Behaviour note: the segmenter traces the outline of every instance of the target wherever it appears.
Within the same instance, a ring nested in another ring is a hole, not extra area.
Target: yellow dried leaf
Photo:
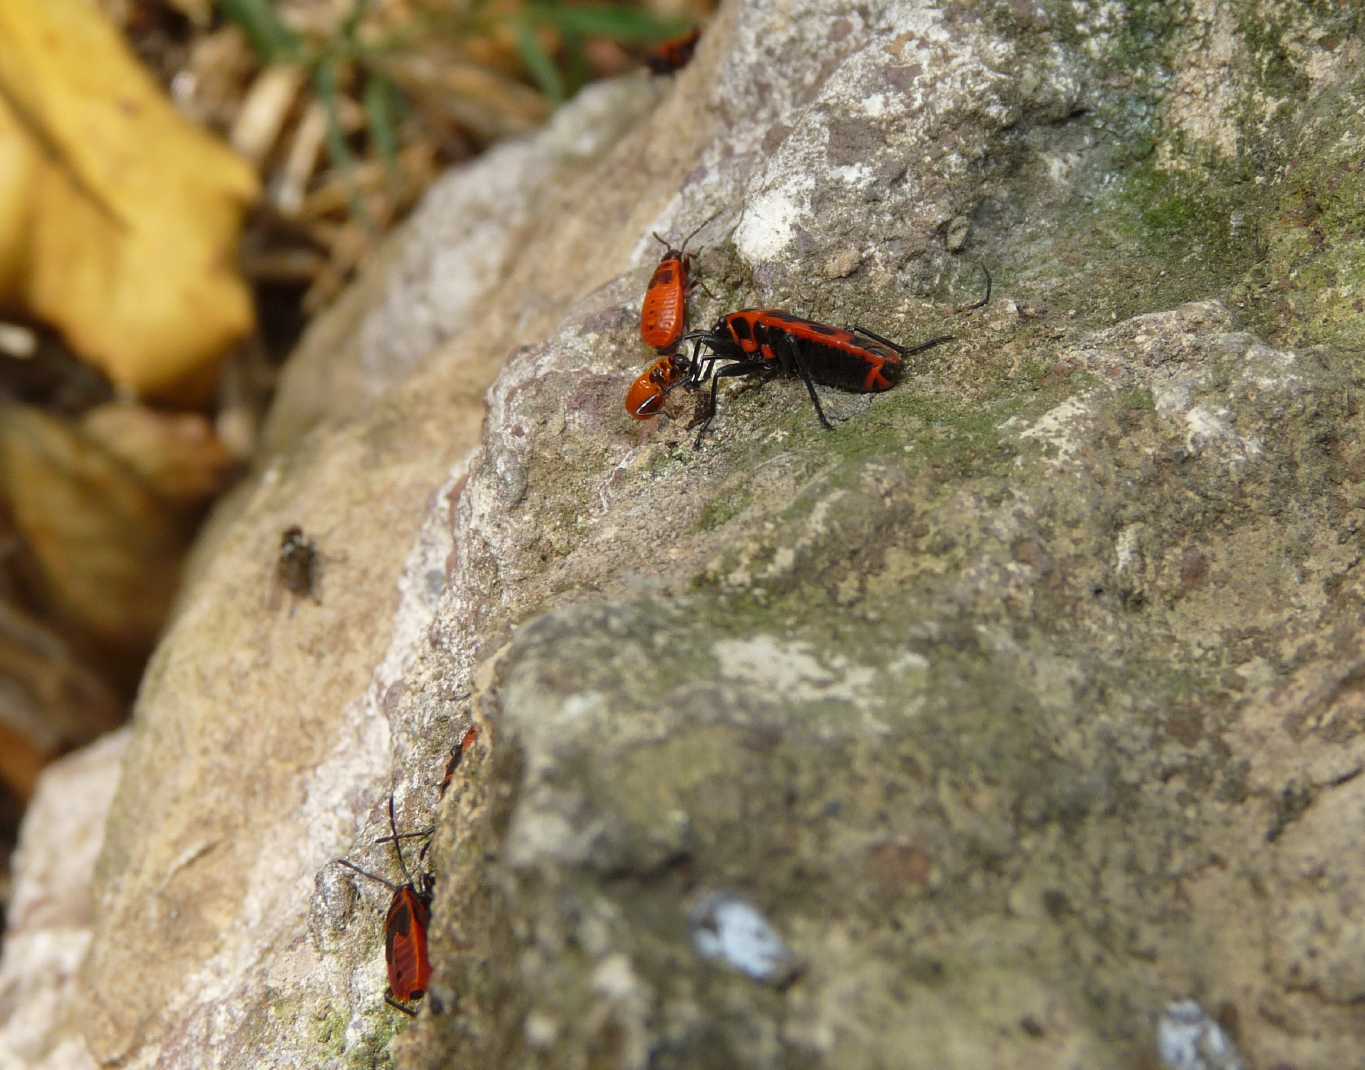
[[[9,142],[17,128],[39,161],[17,243],[0,251],[0,269],[17,254],[25,268],[9,295],[30,313],[57,326],[78,353],[104,369],[116,383],[136,393],[181,402],[201,400],[215,380],[218,363],[229,347],[253,327],[251,298],[236,269],[235,249],[244,211],[258,191],[250,166],[180,116],[137,62],[110,23],[86,0],[0,0],[0,108],[11,116],[0,120],[0,137]]]
[[[40,160],[15,118],[0,99],[0,306],[17,294],[26,267],[28,244],[28,222]]]

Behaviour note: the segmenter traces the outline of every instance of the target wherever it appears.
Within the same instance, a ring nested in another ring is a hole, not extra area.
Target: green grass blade
[[[367,226],[371,223],[364,202],[353,185],[355,158],[346,137],[340,115],[337,62],[334,57],[324,56],[319,60],[314,77],[315,91],[324,108],[327,119],[326,141],[330,160],[340,173],[352,181],[351,200],[352,216]]]
[[[565,98],[564,82],[553,59],[543,48],[536,34],[534,25],[523,19],[518,26],[518,45],[520,53],[529,73],[541,91],[555,103],[561,103]]]
[[[397,164],[398,146],[398,124],[403,102],[394,84],[381,74],[373,73],[367,79],[364,91],[364,105],[370,137],[378,153],[392,170]]]
[[[355,43],[357,37],[360,24],[371,6],[372,0],[353,0],[351,11],[341,25],[341,35],[349,42]]]
[[[293,31],[280,20],[270,0],[221,0],[221,7],[225,16],[242,27],[253,47],[265,64],[298,60],[302,50],[301,41]]]

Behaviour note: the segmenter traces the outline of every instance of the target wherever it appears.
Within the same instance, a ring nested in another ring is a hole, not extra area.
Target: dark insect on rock
[[[710,331],[697,331],[684,335],[681,342],[695,342],[692,358],[685,358],[690,373],[683,385],[693,389],[711,378],[710,399],[695,442],[699,444],[716,410],[717,389],[721,378],[748,376],[764,380],[783,373],[802,378],[819,421],[828,431],[834,428],[823,412],[814,384],[819,383],[861,393],[889,391],[902,377],[906,358],[954,339],[950,336],[940,336],[914,346],[903,346],[863,327],[840,328],[805,319],[779,309],[745,309],[722,316]]]
[[[809,320],[782,310],[754,308],[729,313],[720,317],[709,331],[689,331],[678,340],[678,345],[694,342],[691,358],[675,355],[677,367],[669,366],[669,382],[661,385],[657,402],[643,395],[649,384],[639,386],[640,403],[632,414],[646,419],[662,405],[662,396],[684,370],[683,386],[692,390],[710,378],[709,402],[695,444],[699,444],[715,412],[718,386],[722,378],[755,377],[763,381],[781,373],[801,378],[822,427],[833,430],[820,404],[814,383],[861,393],[889,391],[903,376],[906,358],[955,339],[951,336],[941,336],[907,347],[864,327],[837,327]],[[981,265],[986,281],[986,296],[961,311],[983,308],[991,296],[991,274]]]
[[[307,537],[299,526],[293,524],[283,532],[276,564],[276,582],[297,597],[308,597],[320,603],[316,590],[320,561],[320,555],[313,541]]]

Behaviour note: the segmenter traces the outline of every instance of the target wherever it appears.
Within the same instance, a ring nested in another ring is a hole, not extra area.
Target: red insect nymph
[[[397,834],[392,795],[389,800],[389,813],[394,845],[406,883],[399,885],[367,871],[344,859],[335,860],[358,873],[391,889],[393,894],[385,920],[385,950],[389,984],[384,1000],[406,1014],[415,1016],[416,1011],[404,1004],[422,999],[427,990],[431,975],[427,935],[433,891],[431,876],[425,874],[415,883],[406,867],[401,848],[401,838],[427,833]]]
[[[464,734],[460,742],[456,746],[451,748],[450,754],[441,784],[439,788],[438,796],[443,796],[448,789],[459,766],[465,754],[473,748],[477,742],[480,732],[478,725],[471,725]]]
[[[665,252],[652,276],[643,302],[641,316],[641,337],[647,345],[662,353],[672,351],[686,329],[686,309],[688,293],[691,288],[689,280],[691,257],[685,253],[687,242],[713,219],[714,215],[697,226],[683,241],[677,250],[656,233],[654,238],[665,246]]]
[[[675,353],[662,356],[652,364],[631,386],[626,397],[625,406],[628,413],[636,419],[643,420],[651,418],[661,410],[667,394],[673,387],[685,381],[691,369],[690,362],[680,354]]]

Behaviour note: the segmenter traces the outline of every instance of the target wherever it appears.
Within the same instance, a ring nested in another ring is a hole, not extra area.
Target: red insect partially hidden
[[[449,758],[439,790],[438,795],[443,796],[449,787],[458,768],[465,754],[472,749],[477,742],[480,732],[478,725],[471,725],[457,745],[451,749]]]
[[[655,74],[671,74],[682,68],[691,60],[701,34],[701,28],[695,28],[687,33],[660,43],[645,53],[643,60],[647,67]]]
[[[686,328],[686,310],[689,291],[695,283],[689,280],[692,258],[685,252],[688,241],[714,219],[713,214],[686,236],[679,248],[675,249],[657,233],[653,235],[665,248],[665,252],[654,272],[648,285],[641,312],[641,337],[645,343],[660,353],[672,352]]]
[[[680,354],[672,353],[660,357],[631,385],[626,397],[625,406],[628,413],[637,420],[645,420],[651,418],[661,410],[667,394],[673,387],[685,381],[691,370],[691,363]]]
[[[433,879],[425,873],[415,882],[406,866],[401,847],[401,839],[426,835],[430,832],[398,834],[396,827],[393,797],[389,798],[389,815],[393,842],[406,883],[399,885],[359,867],[344,858],[336,861],[356,872],[391,889],[393,894],[385,921],[385,951],[388,970],[389,986],[384,1001],[406,1014],[414,1017],[417,1012],[404,1004],[419,1000],[425,995],[431,976],[427,934],[433,891]]]

